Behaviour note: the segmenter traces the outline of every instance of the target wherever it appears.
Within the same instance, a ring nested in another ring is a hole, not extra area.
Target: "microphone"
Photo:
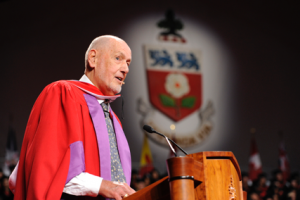
[[[155,133],[155,131],[152,127],[148,125],[144,125],[143,128],[144,130],[150,133]]]
[[[150,133],[155,133],[165,138],[167,141],[171,149],[177,158],[177,155],[171,144],[168,142],[170,141],[175,145],[186,155],[188,155],[185,151],[172,140],[167,137],[164,135],[154,130],[151,126],[147,125],[145,125],[144,124],[143,129],[146,131]]]

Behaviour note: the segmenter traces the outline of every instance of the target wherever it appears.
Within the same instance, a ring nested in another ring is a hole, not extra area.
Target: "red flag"
[[[279,145],[279,168],[282,172],[284,181],[285,181],[289,178],[290,172],[290,167],[288,158],[284,143],[283,140]]]
[[[256,179],[261,172],[262,174],[262,165],[259,153],[257,147],[255,139],[253,136],[251,143],[251,152],[249,160],[249,179],[253,180],[252,181]]]

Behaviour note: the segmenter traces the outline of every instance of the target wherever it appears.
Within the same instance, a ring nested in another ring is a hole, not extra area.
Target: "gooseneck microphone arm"
[[[151,126],[145,125],[143,127],[144,130],[150,133],[155,133],[165,138],[167,139],[165,140],[172,142],[177,147],[186,155],[188,155],[187,152],[186,152],[172,140],[164,135],[160,133],[155,131]],[[176,156],[177,156],[175,152],[173,151]],[[174,149],[170,146],[172,150]]]

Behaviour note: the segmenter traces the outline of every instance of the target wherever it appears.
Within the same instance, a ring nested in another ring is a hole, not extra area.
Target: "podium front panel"
[[[240,184],[239,177],[235,169],[235,168],[230,159],[229,159],[223,158],[225,159],[206,159],[205,172],[206,199],[209,200],[221,199],[230,200],[232,199],[237,200],[241,199]]]

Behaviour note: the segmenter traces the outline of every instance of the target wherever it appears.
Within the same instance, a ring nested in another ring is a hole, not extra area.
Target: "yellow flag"
[[[140,162],[140,165],[141,167],[146,166],[152,165],[153,160],[152,157],[151,151],[149,145],[147,136],[145,134],[144,138],[142,150]]]

